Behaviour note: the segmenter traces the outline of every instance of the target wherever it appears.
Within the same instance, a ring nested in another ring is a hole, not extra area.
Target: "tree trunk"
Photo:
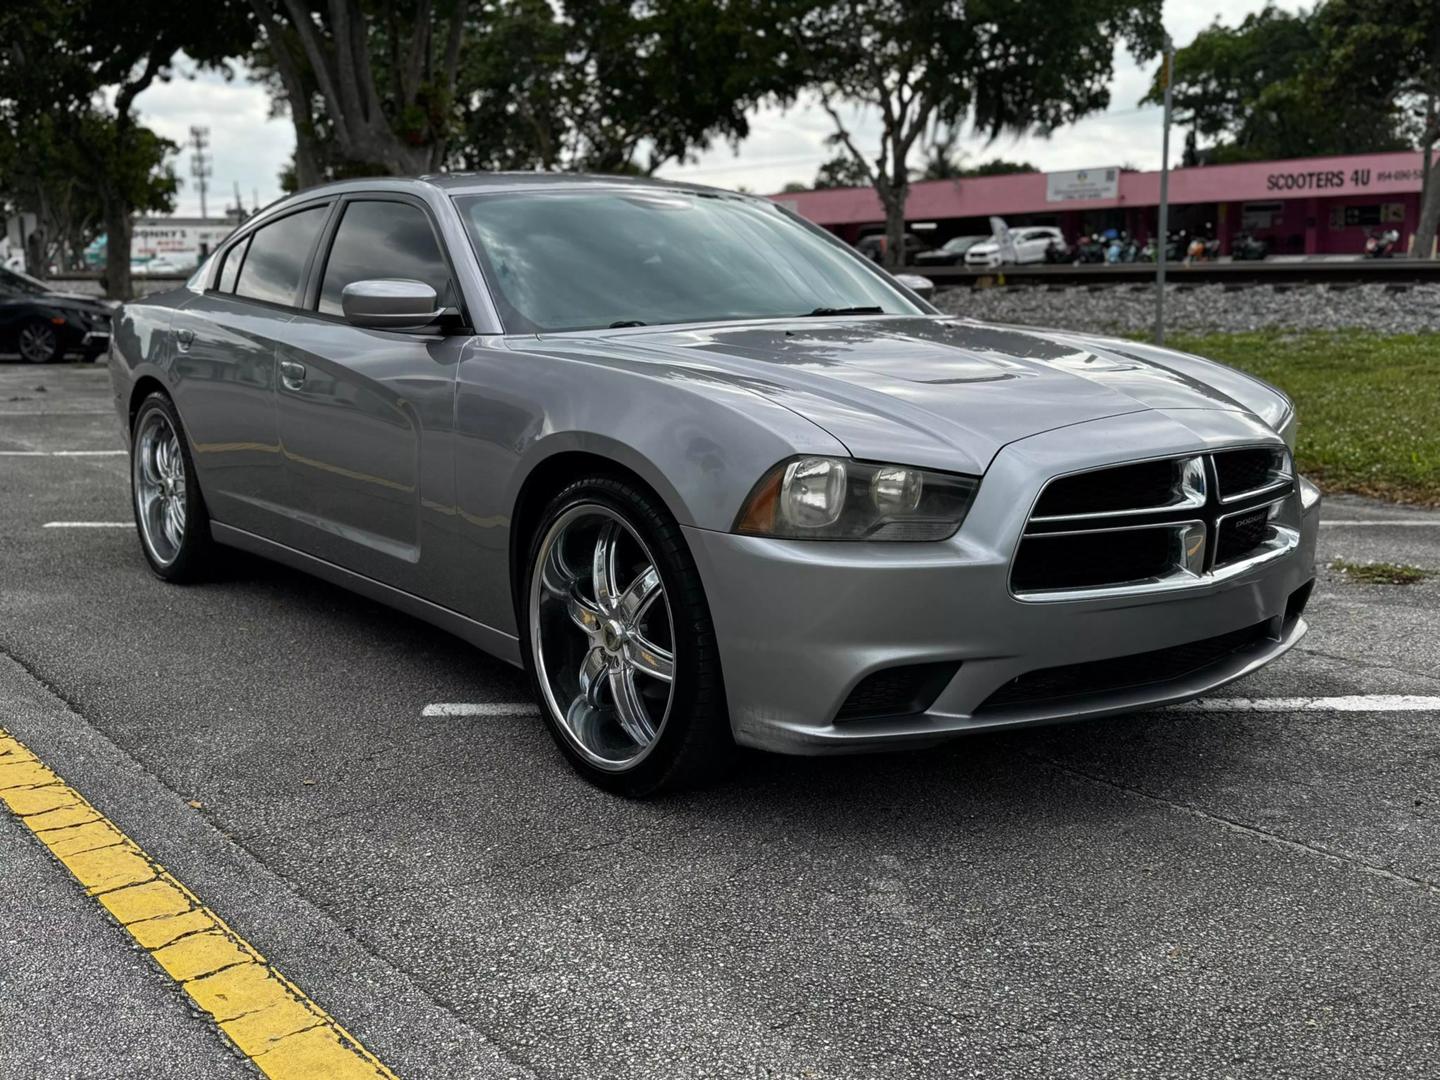
[[[1420,217],[1415,237],[1412,257],[1418,259],[1431,259],[1437,230],[1440,225],[1440,184],[1437,180],[1433,158],[1435,142],[1431,140],[1424,146],[1424,183]]]
[[[888,190],[880,192],[886,216],[886,224],[885,266],[892,271],[898,271],[904,266],[906,257],[904,238],[905,234],[905,212],[908,193],[908,184],[903,183],[898,185],[887,185]]]
[[[131,300],[131,279],[130,266],[132,242],[131,223],[129,209],[123,200],[111,198],[105,201],[105,222],[107,234],[106,253],[106,269],[107,297],[119,300]]]

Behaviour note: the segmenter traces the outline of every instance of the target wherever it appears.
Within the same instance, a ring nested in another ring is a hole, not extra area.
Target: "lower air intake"
[[[961,665],[957,662],[899,666],[872,673],[859,682],[842,705],[835,718],[837,723],[910,715],[927,711]]]
[[[1174,681],[1226,660],[1235,653],[1271,636],[1269,620],[1244,629],[1186,644],[1127,656],[1036,670],[1019,676],[1005,684],[986,699],[976,712],[1044,703],[1053,703],[1094,694],[1111,692]]]

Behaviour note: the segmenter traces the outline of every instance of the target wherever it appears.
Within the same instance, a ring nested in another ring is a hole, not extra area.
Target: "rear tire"
[[[171,583],[186,583],[201,580],[214,568],[215,546],[210,534],[208,513],[201,492],[184,429],[173,403],[164,393],[154,392],[144,399],[136,413],[131,440],[132,507],[143,554],[155,575]]]
[[[599,787],[634,798],[700,785],[727,769],[734,755],[716,638],[699,574],[677,523],[655,496],[626,480],[598,475],[572,482],[549,502],[531,539],[525,564],[520,621],[521,650],[542,714],[559,747],[575,770]]]

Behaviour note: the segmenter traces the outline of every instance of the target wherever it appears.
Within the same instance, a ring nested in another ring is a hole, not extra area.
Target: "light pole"
[[[210,131],[209,127],[193,126],[190,128],[191,140],[191,172],[196,181],[199,195],[202,219],[206,217],[206,198],[208,186],[208,179],[212,172],[209,160],[206,153]]]
[[[1164,43],[1164,89],[1162,155],[1158,217],[1158,235],[1156,239],[1156,276],[1157,292],[1155,334],[1155,344],[1163,346],[1165,339],[1164,309],[1165,301],[1166,260],[1168,246],[1168,193],[1169,147],[1173,86],[1174,50],[1173,43],[1167,33]]]

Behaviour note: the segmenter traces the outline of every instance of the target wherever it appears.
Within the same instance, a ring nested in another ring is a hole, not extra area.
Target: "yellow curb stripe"
[[[134,939],[270,1080],[397,1080],[391,1071],[213,912],[17,740],[0,727],[0,800]]]

